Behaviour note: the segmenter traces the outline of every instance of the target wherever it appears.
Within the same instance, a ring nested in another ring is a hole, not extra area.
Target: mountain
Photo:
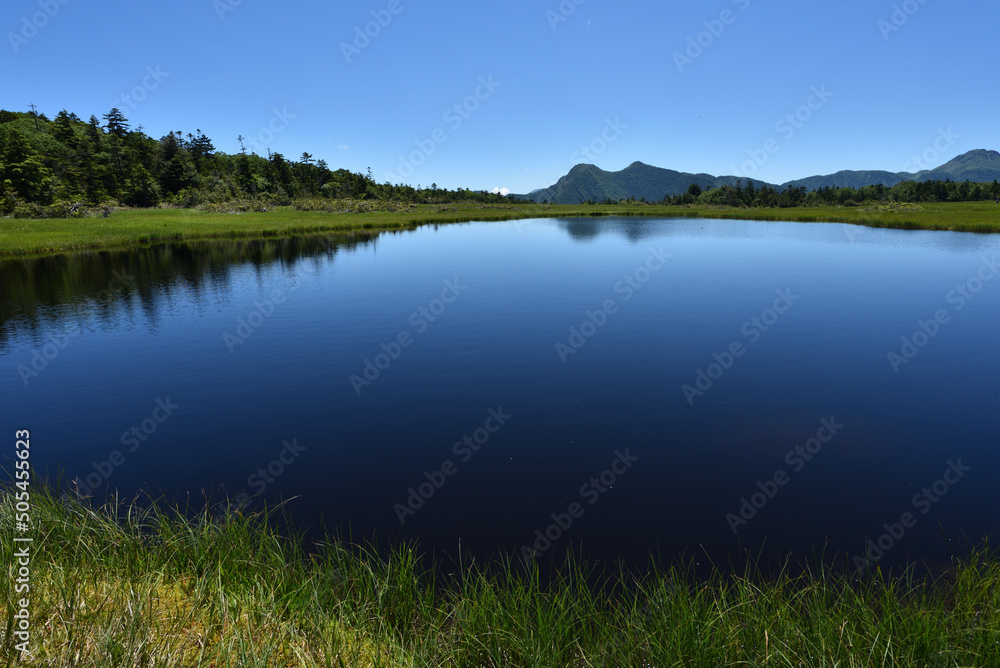
[[[652,201],[659,201],[665,196],[685,193],[692,183],[697,183],[702,189],[710,189],[737,182],[741,177],[731,176],[718,177],[707,174],[693,174],[655,167],[637,161],[619,172],[608,172],[590,164],[578,164],[550,187],[536,190],[526,195],[512,195],[512,197],[540,202],[545,201],[560,204],[576,204],[589,200],[602,201],[609,198],[616,201],[630,197]],[[753,180],[756,187],[765,185],[764,181]]]
[[[906,180],[915,180],[916,174],[903,172],[896,173],[885,171],[860,171],[844,170],[830,175],[814,176],[787,182],[781,185],[781,189],[792,187],[805,187],[807,191],[816,190],[823,187],[829,186],[837,188],[848,187],[857,189],[866,186],[879,184],[889,187]]]
[[[655,202],[667,195],[683,194],[693,182],[705,190],[748,180],[735,176],[715,176],[708,174],[693,174],[655,167],[638,161],[620,171],[611,173],[589,164],[577,165],[550,187],[536,190],[526,195],[511,195],[515,198],[561,204],[578,204],[587,200],[602,201],[609,198],[615,201],[630,197]],[[958,156],[937,168],[914,173],[873,170],[859,171],[847,170],[828,175],[818,175],[787,182],[778,186],[753,179],[756,188],[767,184],[778,190],[799,186],[813,191],[826,186],[859,188],[864,186],[880,184],[890,187],[906,180],[924,181],[941,180],[987,182],[1000,179],[1000,151],[977,149]]]
[[[814,190],[826,186],[859,188],[863,186],[880,184],[890,187],[903,181],[912,180],[920,182],[937,180],[944,181],[949,179],[956,182],[991,182],[996,179],[1000,179],[1000,152],[982,149],[976,149],[956,157],[947,163],[932,170],[924,170],[916,173],[902,172],[895,173],[884,171],[842,171],[831,175],[810,177],[784,183],[781,188],[805,186],[807,190]]]
[[[974,182],[991,182],[996,179],[1000,179],[1000,152],[991,150],[977,149],[956,157],[944,165],[933,170],[922,172],[917,180],[921,181],[950,179],[957,182],[963,182],[967,180]]]

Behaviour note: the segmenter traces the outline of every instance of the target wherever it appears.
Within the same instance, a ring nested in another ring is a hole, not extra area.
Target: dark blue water
[[[427,548],[452,554],[458,547],[486,557],[498,551],[543,559],[580,547],[592,558],[643,561],[651,551],[668,560],[682,553],[723,561],[747,548],[767,556],[809,556],[822,549],[851,558],[869,548],[870,565],[945,560],[962,538],[976,540],[1000,526],[995,484],[1000,472],[997,431],[1000,408],[1000,278],[994,277],[1000,237],[954,233],[874,230],[841,225],[700,220],[586,219],[452,225],[361,240],[323,238],[183,245],[0,264],[3,304],[0,323],[0,387],[5,433],[31,429],[34,466],[74,478],[94,497],[147,490],[173,498],[227,495],[251,509],[284,499],[297,522],[365,535],[416,538]]]

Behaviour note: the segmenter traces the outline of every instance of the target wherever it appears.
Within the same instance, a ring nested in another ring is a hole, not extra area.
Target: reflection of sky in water
[[[567,540],[602,556],[705,551],[722,556],[742,546],[803,554],[829,540],[834,549],[851,550],[909,509],[912,495],[941,476],[947,460],[961,457],[973,470],[911,532],[890,558],[940,557],[948,545],[939,528],[979,535],[998,526],[991,485],[1000,467],[992,428],[1000,397],[996,340],[1000,286],[991,282],[960,312],[945,297],[998,251],[1000,236],[868,229],[836,224],[614,218],[530,221],[427,227],[333,250],[318,239],[194,244],[1,264],[3,307],[0,323],[0,388],[8,429],[31,427],[37,466],[61,466],[68,476],[85,475],[166,397],[181,407],[111,475],[110,483],[128,493],[144,487],[176,495],[223,489],[232,495],[248,488],[248,476],[277,457],[287,439],[307,448],[263,494],[269,501],[296,496],[289,509],[305,523],[351,524],[358,536],[378,529],[418,538],[442,549],[516,547],[580,497],[579,486],[608,467],[615,450],[626,448],[641,459],[578,521]],[[392,507],[450,457],[453,444],[482,425],[489,409],[501,407],[513,417],[401,528]],[[723,518],[779,469],[789,470],[792,481],[735,537]],[[899,374],[893,373],[885,355],[942,307],[953,319]],[[832,416],[846,427],[801,471],[792,473],[784,458]],[[680,390],[737,340],[747,351],[690,406]],[[349,380],[403,331],[414,341],[358,397]],[[563,365],[554,348],[609,298],[618,309]],[[42,345],[74,324],[81,329],[26,387],[16,371]],[[790,290],[799,300],[753,343],[742,328],[774,302],[777,290]],[[424,329],[412,318],[456,278],[468,288]],[[661,247],[671,258],[630,294],[615,288]],[[231,354],[224,338],[258,308],[266,312]],[[109,299],[99,297],[115,271],[137,277]],[[276,289],[283,303],[263,304]]]

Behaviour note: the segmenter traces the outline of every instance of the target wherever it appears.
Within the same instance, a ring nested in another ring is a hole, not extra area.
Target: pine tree
[[[50,190],[52,183],[52,171],[44,166],[40,155],[32,149],[27,139],[21,130],[12,127],[7,130],[0,158],[0,182],[5,190],[12,190],[19,197],[30,202],[48,203],[50,199]]]
[[[106,121],[106,128],[108,132],[122,139],[127,135],[130,130],[127,120],[121,111],[117,108],[113,108],[103,117]]]

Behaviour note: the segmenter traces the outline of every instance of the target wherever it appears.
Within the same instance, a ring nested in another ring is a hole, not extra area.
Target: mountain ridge
[[[525,195],[511,194],[511,198],[558,204],[577,204],[591,200],[596,201],[629,199],[659,201],[665,197],[684,194],[692,183],[705,190],[733,184],[737,181],[752,181],[756,187],[768,186],[779,191],[789,188],[803,187],[810,191],[829,186],[835,188],[845,187],[856,188],[879,184],[890,187],[904,181],[928,181],[941,180],[987,182],[1000,179],[1000,152],[986,149],[975,149],[957,156],[939,167],[914,173],[879,170],[842,170],[833,174],[812,176],[777,184],[732,175],[714,176],[710,174],[681,172],[636,161],[624,169],[614,172],[605,171],[595,165],[584,163],[576,165],[552,186],[535,190]]]

